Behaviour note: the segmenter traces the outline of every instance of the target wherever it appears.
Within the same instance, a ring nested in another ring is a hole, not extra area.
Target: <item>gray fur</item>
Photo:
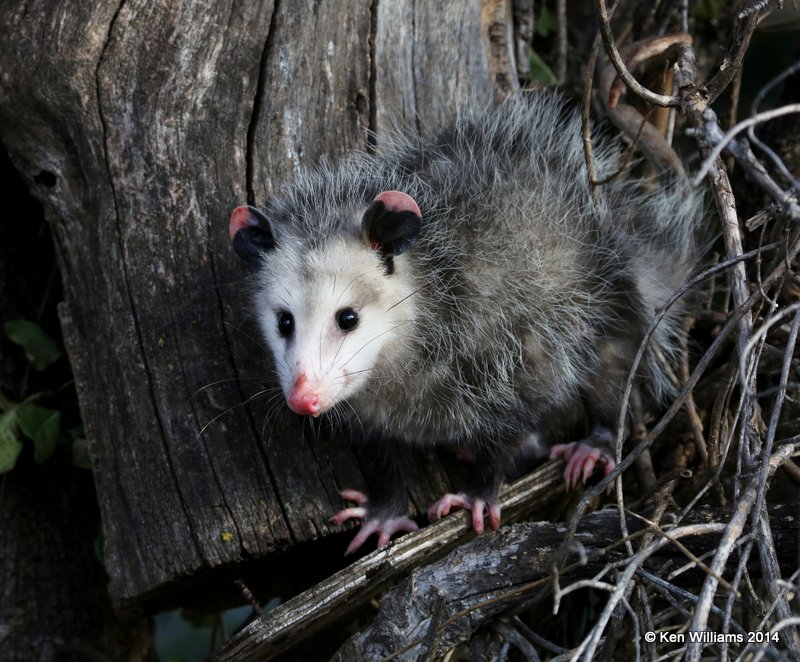
[[[583,399],[602,416],[613,417],[619,408],[619,395],[640,340],[655,312],[693,271],[697,257],[695,238],[702,209],[701,197],[672,185],[644,192],[636,182],[618,181],[599,187],[600,205],[596,208],[588,185],[578,118],[556,95],[540,93],[481,111],[461,113],[454,127],[435,143],[426,143],[401,133],[380,141],[377,156],[359,154],[337,166],[307,171],[270,201],[264,210],[274,229],[278,251],[290,251],[292,264],[302,270],[307,252],[343,236],[355,250],[364,250],[357,225],[367,205],[383,190],[400,190],[414,198],[422,211],[422,231],[410,251],[394,259],[395,274],[374,270],[373,279],[411,278],[413,318],[404,321],[399,338],[383,347],[364,387],[334,408],[370,433],[415,443],[449,443],[461,446],[514,443],[538,428],[543,418],[556,415]],[[674,358],[680,334],[681,308],[676,306],[652,339],[643,370],[644,380],[659,399],[672,390],[659,357]],[[268,254],[262,264],[260,303],[266,290],[277,287],[283,277]],[[616,146],[607,142],[595,146],[595,158],[602,175],[613,171]]]

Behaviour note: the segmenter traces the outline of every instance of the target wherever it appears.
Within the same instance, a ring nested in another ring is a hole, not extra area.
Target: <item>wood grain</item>
[[[368,131],[384,131],[392,122],[434,127],[453,115],[456,99],[469,94],[492,96],[492,81],[482,43],[479,2],[278,2],[130,0],[77,3],[33,0],[1,4],[0,18],[5,34],[0,46],[0,138],[34,194],[42,202],[54,235],[65,288],[61,319],[90,447],[104,529],[105,557],[113,600],[123,609],[148,609],[180,604],[193,577],[201,573],[211,594],[223,579],[212,571],[239,566],[332,534],[329,516],[341,506],[338,490],[365,485],[358,461],[346,440],[335,440],[284,412],[269,375],[271,370],[247,307],[250,275],[230,251],[227,223],[231,208],[244,202],[258,204],[302,168],[369,146]],[[415,507],[423,508],[447,482],[434,468],[432,478],[411,490]]]

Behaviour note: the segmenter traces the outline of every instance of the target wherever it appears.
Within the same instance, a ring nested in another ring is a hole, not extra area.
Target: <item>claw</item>
[[[470,501],[464,495],[458,494],[453,494],[447,493],[440,499],[432,504],[428,511],[428,516],[431,521],[435,521],[449,514],[451,508],[458,508],[469,509],[471,505]]]
[[[614,458],[608,453],[584,442],[574,442],[566,444],[561,444],[553,446],[550,453],[550,458],[563,458],[566,462],[564,477],[567,489],[570,490],[577,486],[580,480],[584,485],[599,465],[603,467],[604,475],[608,475],[616,465]]]
[[[367,501],[367,496],[362,492],[358,490],[352,489],[344,489],[340,491],[340,495],[344,500],[353,502],[360,506],[364,505]]]
[[[330,521],[338,525],[350,519],[365,519],[367,514],[366,508],[362,507],[351,507],[338,511],[335,515],[331,517]]]
[[[366,519],[367,514],[367,510],[365,506],[367,499],[366,495],[360,491],[352,489],[345,489],[340,492],[340,496],[347,501],[355,503],[357,507],[350,507],[339,511],[330,518],[330,521],[338,525],[350,519]]]
[[[364,521],[360,529],[347,548],[345,552],[345,556],[355,553],[373,533],[379,533],[377,548],[381,548],[387,545],[394,534],[398,532],[412,532],[418,530],[418,524],[406,516],[399,517],[384,519],[373,519]]]
[[[340,494],[344,500],[354,502],[356,506],[343,509],[339,511],[331,518],[332,522],[338,525],[350,519],[357,519],[362,520],[361,527],[345,551],[345,556],[352,554],[358,550],[374,532],[379,534],[377,547],[381,548],[387,545],[395,533],[416,531],[420,527],[412,520],[406,516],[379,518],[369,516],[368,499],[364,493],[354,489],[343,489]]]
[[[499,504],[493,500],[489,501],[478,498],[473,498],[463,494],[453,494],[447,493],[427,510],[429,518],[433,521],[440,519],[448,514],[454,508],[462,508],[470,511],[472,527],[477,535],[481,535],[485,532],[484,513],[488,514],[489,528],[493,531],[499,528],[501,517]]]

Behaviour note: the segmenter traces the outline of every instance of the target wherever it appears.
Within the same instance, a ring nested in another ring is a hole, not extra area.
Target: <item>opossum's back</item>
[[[606,262],[620,262],[619,251],[625,248],[618,231],[607,221],[608,205],[595,206],[585,175],[579,121],[556,95],[536,95],[530,100],[512,100],[492,108],[460,116],[454,127],[433,144],[397,139],[385,146],[381,161],[406,176],[405,187],[421,206],[424,226],[410,258],[425,280],[457,294],[468,314],[504,319],[513,326],[528,322],[550,327],[558,316],[564,328],[579,327],[590,298],[596,305],[605,286],[599,281],[608,277]],[[599,148],[597,160],[602,167],[610,160],[607,149]]]
[[[423,232],[416,250],[443,261],[464,260],[465,271],[485,283],[490,273],[504,272],[508,286],[528,277],[550,290],[553,284],[570,282],[570,273],[581,258],[583,245],[606,243],[608,206],[604,201],[598,210],[588,186],[582,148],[579,117],[572,111],[567,111],[561,98],[553,94],[534,94],[529,99],[515,98],[495,106],[462,112],[452,128],[431,144],[401,134],[388,138],[380,149],[377,170],[386,173],[387,184],[396,182],[418,202],[423,216]],[[599,169],[607,170],[612,159],[609,149],[600,145],[595,152]]]
[[[592,211],[592,199],[586,182],[579,121],[574,112],[566,111],[561,97],[551,94],[537,94],[528,99],[513,98],[499,105],[461,112],[454,125],[431,144],[405,134],[396,134],[385,139],[379,149],[378,170],[386,173],[387,180],[400,180],[419,204],[428,225],[443,223],[464,245],[494,248],[501,242],[512,246],[534,233],[550,233],[560,225]],[[599,148],[597,163],[603,168],[609,159],[605,149]],[[582,231],[579,225],[566,230],[570,234]]]
[[[536,94],[527,99],[514,99],[489,109],[461,114],[454,127],[432,145],[402,137],[389,140],[379,161],[404,180],[401,185],[420,203],[424,225],[415,249],[409,256],[433,300],[427,301],[450,326],[449,336],[437,345],[460,347],[465,356],[491,343],[499,365],[509,365],[512,353],[531,348],[542,374],[557,382],[563,375],[565,394],[581,377],[580,365],[587,369],[597,339],[618,333],[637,335],[642,331],[654,313],[694,267],[697,255],[695,237],[702,207],[701,197],[669,184],[646,192],[634,181],[616,181],[599,187],[593,196],[585,166],[579,118],[556,94]],[[601,140],[595,143],[595,161],[600,178],[616,169],[616,144]],[[672,354],[678,307],[656,335],[654,353]],[[659,367],[651,367],[655,383],[665,384]],[[559,383],[551,383],[552,390],[559,391]]]
[[[644,192],[638,182],[619,179],[591,190],[584,158],[580,121],[576,111],[568,110],[562,98],[550,92],[513,98],[498,105],[462,112],[453,126],[432,144],[400,134],[386,140],[379,153],[377,172],[383,172],[417,200],[423,214],[423,231],[413,256],[423,270],[440,267],[460,269],[477,294],[492,298],[516,291],[528,292],[527,299],[569,303],[594,288],[594,299],[605,290],[633,286],[624,280],[675,280],[675,273],[687,273],[696,261],[696,235],[702,204],[701,197],[669,184]],[[594,158],[599,178],[617,169],[617,143],[601,139],[595,141]]]

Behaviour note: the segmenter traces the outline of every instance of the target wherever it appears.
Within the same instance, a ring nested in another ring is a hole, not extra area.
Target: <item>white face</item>
[[[369,388],[370,380],[380,378],[376,366],[391,364],[391,356],[403,351],[403,340],[411,330],[410,322],[413,317],[413,284],[402,268],[387,276],[378,254],[356,239],[339,238],[316,250],[302,254],[299,246],[278,247],[266,256],[261,273],[261,285],[256,298],[261,329],[274,356],[278,377],[289,407],[297,413],[317,416],[364,388]],[[398,266],[406,259],[401,256],[395,259]]]

